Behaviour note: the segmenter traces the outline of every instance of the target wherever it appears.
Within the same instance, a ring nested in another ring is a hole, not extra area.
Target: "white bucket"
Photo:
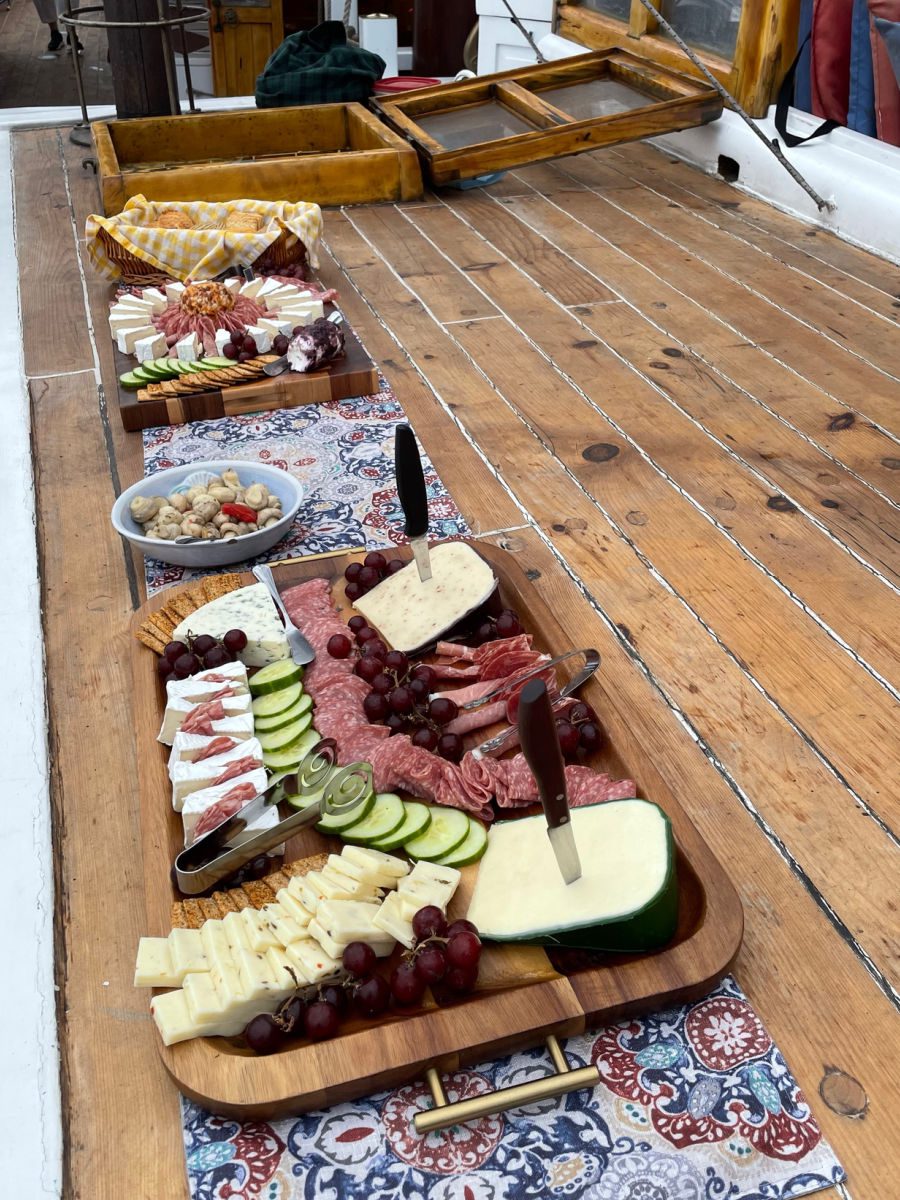
[[[202,49],[193,52],[188,55],[190,65],[191,81],[195,96],[200,95],[212,96],[214,92],[213,72],[211,50]],[[188,101],[183,55],[179,52],[174,55],[179,96],[181,100]]]

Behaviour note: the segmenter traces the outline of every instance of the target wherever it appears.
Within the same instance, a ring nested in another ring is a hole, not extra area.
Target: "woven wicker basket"
[[[106,254],[121,272],[121,282],[128,286],[157,286],[171,277],[133,254],[119,243],[102,227],[97,233]],[[252,266],[257,271],[275,273],[281,267],[300,265],[302,271],[299,278],[308,279],[308,258],[306,248],[301,239],[289,230],[285,229]]]

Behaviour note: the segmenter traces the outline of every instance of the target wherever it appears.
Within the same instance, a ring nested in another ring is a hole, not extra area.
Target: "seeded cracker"
[[[185,919],[187,927],[193,929],[199,929],[204,922],[203,912],[198,900],[189,899],[182,902]]]
[[[220,916],[232,911],[236,912],[240,910],[234,898],[235,892],[230,892],[217,891],[213,893],[212,899],[218,907]]]
[[[149,648],[160,656],[163,652],[167,643],[158,636],[155,630],[149,629],[143,624],[136,630],[136,637],[143,645]]]
[[[206,577],[202,582],[206,602],[227,594],[243,586],[241,576],[235,572],[221,575]]]
[[[275,895],[273,890],[262,880],[250,881],[243,885],[244,892],[249,896],[254,907],[260,908],[275,900]]]

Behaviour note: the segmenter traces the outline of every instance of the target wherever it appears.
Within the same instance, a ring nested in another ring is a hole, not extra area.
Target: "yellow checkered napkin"
[[[286,230],[304,243],[312,269],[318,268],[318,246],[322,230],[321,208],[316,204],[261,201],[246,199],[217,203],[199,201],[189,202],[149,202],[141,195],[129,200],[123,212],[112,217],[92,215],[87,218],[86,233],[88,251],[94,267],[107,278],[118,278],[121,268],[111,257],[101,235],[101,230],[132,254],[162,272],[179,280],[212,278],[229,268],[241,264],[252,265]],[[233,212],[259,213],[266,221],[258,233],[225,232],[226,217]],[[195,224],[193,229],[157,228],[159,213],[165,210],[175,210],[187,214]]]

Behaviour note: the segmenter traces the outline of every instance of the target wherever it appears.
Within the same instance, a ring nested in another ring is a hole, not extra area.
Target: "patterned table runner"
[[[577,1037],[562,1044],[572,1068],[597,1063],[603,1081],[598,1087],[420,1138],[414,1131],[412,1116],[432,1104],[426,1084],[419,1082],[285,1121],[241,1123],[213,1115],[184,1100],[183,1125],[191,1200],[495,1200],[535,1200],[539,1197],[579,1200],[795,1200],[846,1178],[778,1049],[733,979],[727,977],[707,999]],[[443,1078],[450,1101],[537,1078],[551,1069],[546,1051],[521,1053]]]

